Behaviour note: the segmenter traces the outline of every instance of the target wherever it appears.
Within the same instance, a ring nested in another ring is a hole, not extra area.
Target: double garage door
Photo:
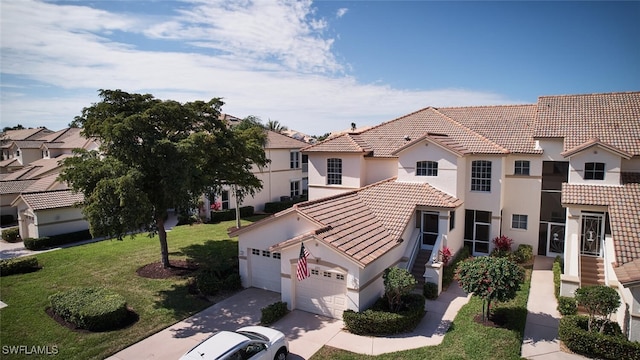
[[[347,308],[346,283],[346,276],[340,273],[319,269],[310,269],[310,277],[300,281],[293,277],[292,281],[295,281],[295,307],[298,309],[326,316],[328,317],[341,319],[343,311]]]

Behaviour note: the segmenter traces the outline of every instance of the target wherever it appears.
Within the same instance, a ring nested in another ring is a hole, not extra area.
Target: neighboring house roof
[[[273,247],[284,246],[312,237],[343,253],[363,267],[375,260],[406,239],[401,237],[417,206],[453,209],[461,205],[462,201],[439,190],[426,183],[398,182],[394,177],[354,191],[294,205],[288,212],[295,211],[319,225],[319,229],[283,242]],[[232,237],[255,226],[259,226],[265,221],[272,221],[273,217],[260,221],[232,233]]]
[[[395,152],[412,141],[428,134],[436,134],[449,137],[449,141],[456,144],[457,151],[467,154],[481,153],[486,154],[504,154],[510,151],[479,133],[474,131],[437,109],[429,107],[374,127],[357,134],[348,134],[326,140],[302,150],[308,152],[367,152],[374,157],[394,157]]]
[[[28,193],[23,193],[14,201],[14,205],[21,200],[27,204],[33,211],[46,210],[59,208],[72,207],[83,201],[84,197],[82,193],[74,193],[70,190],[55,190],[53,191],[34,192]]]
[[[621,266],[640,258],[640,213],[640,185],[637,181],[640,175],[635,173],[631,174],[623,174],[623,186],[613,186],[574,184],[563,184],[562,191],[562,205],[586,205],[607,206],[608,210],[616,258],[616,265]]]
[[[50,130],[45,128],[32,128],[34,129],[11,130],[5,132],[0,135],[0,139],[5,140],[9,139],[14,140],[34,140],[38,139],[43,136],[53,133],[54,132]]]
[[[54,158],[36,160],[26,167],[8,174],[3,180],[18,180],[37,179],[58,171],[62,165],[60,162],[66,158],[74,155],[71,154],[64,154]]]
[[[0,181],[0,195],[16,194],[24,191],[30,186],[34,184],[37,180],[16,180],[12,181]]]
[[[39,149],[44,142],[45,141],[37,140],[14,140],[10,146],[9,145],[10,148],[14,146],[21,149]]]
[[[267,133],[267,142],[266,149],[300,149],[307,146],[308,144],[304,142],[276,132],[268,130]]]
[[[0,162],[0,167],[3,168],[8,168],[12,166],[17,167],[21,167],[23,166],[19,161],[18,159],[14,157],[14,158],[7,159]]]
[[[539,98],[537,105],[537,115],[535,125],[534,137],[541,138],[564,138],[564,151],[568,151],[595,138],[606,144],[610,145],[632,155],[640,155],[640,92],[622,92],[617,93],[553,96],[544,96]]]

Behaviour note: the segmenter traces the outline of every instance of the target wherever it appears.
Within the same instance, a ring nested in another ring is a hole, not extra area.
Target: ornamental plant
[[[393,312],[398,312],[402,305],[402,297],[410,293],[415,288],[417,281],[409,271],[395,267],[385,269],[383,276],[385,291],[385,297],[387,298],[389,305],[389,309]]]
[[[513,243],[513,239],[510,238],[504,235],[499,236],[493,239],[494,248],[502,252],[509,252],[511,251],[511,247]]]
[[[490,257],[477,257],[466,260],[459,265],[456,274],[456,280],[458,280],[460,286],[465,292],[473,294],[483,299],[483,311],[482,315],[483,321],[487,320],[490,313],[491,305],[492,301],[506,301],[515,298],[516,294],[524,280],[525,273],[523,268],[507,258],[499,257]]]
[[[444,246],[438,253],[440,258],[444,266],[447,266],[452,257],[452,255],[451,251],[448,247]]]
[[[593,331],[594,325],[598,316],[602,318],[601,326],[599,330],[600,333],[604,333],[605,326],[609,321],[610,316],[621,305],[620,297],[617,292],[617,291],[610,287],[603,285],[598,285],[594,286],[589,286],[580,288],[575,291],[575,298],[579,306],[583,306],[589,314],[588,331]]]

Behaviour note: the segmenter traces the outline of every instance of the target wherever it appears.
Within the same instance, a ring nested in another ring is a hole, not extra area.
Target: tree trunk
[[[170,267],[168,246],[166,232],[164,224],[164,218],[158,218],[157,220],[158,234],[160,243],[161,251],[161,261],[164,268]]]

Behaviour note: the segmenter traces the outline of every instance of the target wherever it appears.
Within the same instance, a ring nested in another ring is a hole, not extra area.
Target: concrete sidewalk
[[[527,308],[528,312],[526,322],[521,355],[524,358],[537,360],[574,359],[588,359],[582,356],[561,351],[558,330],[560,315],[557,309],[557,302],[554,292],[553,273],[552,268],[554,259],[550,257],[536,256],[534,262]]]

